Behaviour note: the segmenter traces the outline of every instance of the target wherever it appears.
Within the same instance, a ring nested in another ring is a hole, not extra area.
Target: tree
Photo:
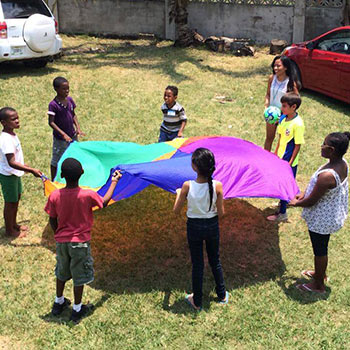
[[[169,18],[170,24],[173,20],[175,22],[176,32],[176,36],[177,38],[175,42],[176,46],[186,47],[191,45],[194,41],[194,31],[189,28],[187,24],[188,22],[188,16],[187,7],[190,0],[170,0],[169,3],[170,10],[169,14]]]

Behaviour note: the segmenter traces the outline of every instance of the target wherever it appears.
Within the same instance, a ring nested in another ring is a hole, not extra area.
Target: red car
[[[283,54],[291,59],[294,63],[301,82],[303,87],[320,92],[327,95],[345,102],[350,103],[350,26],[344,26],[332,30],[309,41],[297,44],[293,44],[285,49]]]

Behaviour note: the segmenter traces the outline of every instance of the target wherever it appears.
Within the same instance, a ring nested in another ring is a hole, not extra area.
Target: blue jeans
[[[288,202],[283,200],[280,201],[280,206],[279,213],[284,214],[286,213],[287,207]],[[296,177],[297,169],[297,165],[293,167],[292,166],[292,170],[293,172],[294,178]]]
[[[159,138],[158,142],[163,142],[170,141],[174,139],[178,136],[178,131],[174,132],[167,133],[161,129],[160,130]]]
[[[203,248],[203,241],[205,241],[209,264],[210,264],[216,285],[216,292],[219,299],[224,299],[226,291],[224,283],[222,267],[219,256],[219,233],[218,216],[208,219],[198,219],[188,218],[187,225],[187,236],[192,262],[192,285],[194,297],[194,304],[200,308],[202,305],[202,296],[203,274],[204,267]]]

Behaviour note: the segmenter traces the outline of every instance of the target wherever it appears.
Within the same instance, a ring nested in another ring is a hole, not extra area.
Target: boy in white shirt
[[[21,176],[26,172],[30,172],[36,177],[41,177],[42,173],[37,169],[32,168],[24,164],[23,154],[20,142],[14,130],[20,127],[18,114],[17,114],[16,110],[10,107],[5,107],[0,110],[0,121],[3,127],[3,129],[0,135],[0,181],[5,204],[4,207],[4,216],[6,235],[13,237],[26,237],[25,231],[29,228],[17,224],[17,216],[18,206],[22,191]]]

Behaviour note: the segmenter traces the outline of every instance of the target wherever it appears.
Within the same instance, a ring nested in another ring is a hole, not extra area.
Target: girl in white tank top
[[[219,258],[219,232],[218,217],[224,216],[223,197],[223,190],[221,182],[212,179],[212,175],[215,170],[215,161],[213,153],[209,150],[204,148],[199,148],[192,153],[192,168],[197,174],[196,180],[192,181],[187,181],[183,184],[182,188],[177,190],[177,195],[174,206],[174,212],[179,215],[187,199],[188,208],[187,213],[187,235],[192,263],[192,281],[193,293],[185,296],[186,302],[195,310],[200,311],[202,307],[202,288],[204,263],[203,256],[203,242],[205,242],[208,255],[208,260],[213,273],[216,285],[216,291],[219,303],[224,304],[228,302],[229,295],[225,287],[220,259]]]
[[[298,84],[295,70],[292,61],[288,57],[284,56],[276,56],[273,61],[271,65],[272,69],[272,73],[269,78],[265,100],[265,108],[272,106],[277,107],[281,109],[281,103],[280,101],[283,95],[288,92],[294,92],[295,94],[299,94],[298,88]],[[264,146],[265,150],[271,151],[273,141],[275,137],[277,126],[276,124],[270,124],[266,122],[266,136]]]
[[[305,193],[298,196],[288,204],[295,206],[304,207],[302,216],[307,223],[314,253],[315,270],[303,270],[302,274],[313,279],[312,283],[297,284],[297,288],[303,291],[311,292],[324,293],[325,289],[324,281],[327,280],[326,272],[328,261],[328,242],[331,234],[339,230],[344,224],[348,211],[348,166],[343,157],[347,150],[349,145],[350,133],[342,133],[338,132],[329,134],[325,139],[321,149],[321,153],[322,157],[329,159],[329,162],[317,170],[312,177]]]

